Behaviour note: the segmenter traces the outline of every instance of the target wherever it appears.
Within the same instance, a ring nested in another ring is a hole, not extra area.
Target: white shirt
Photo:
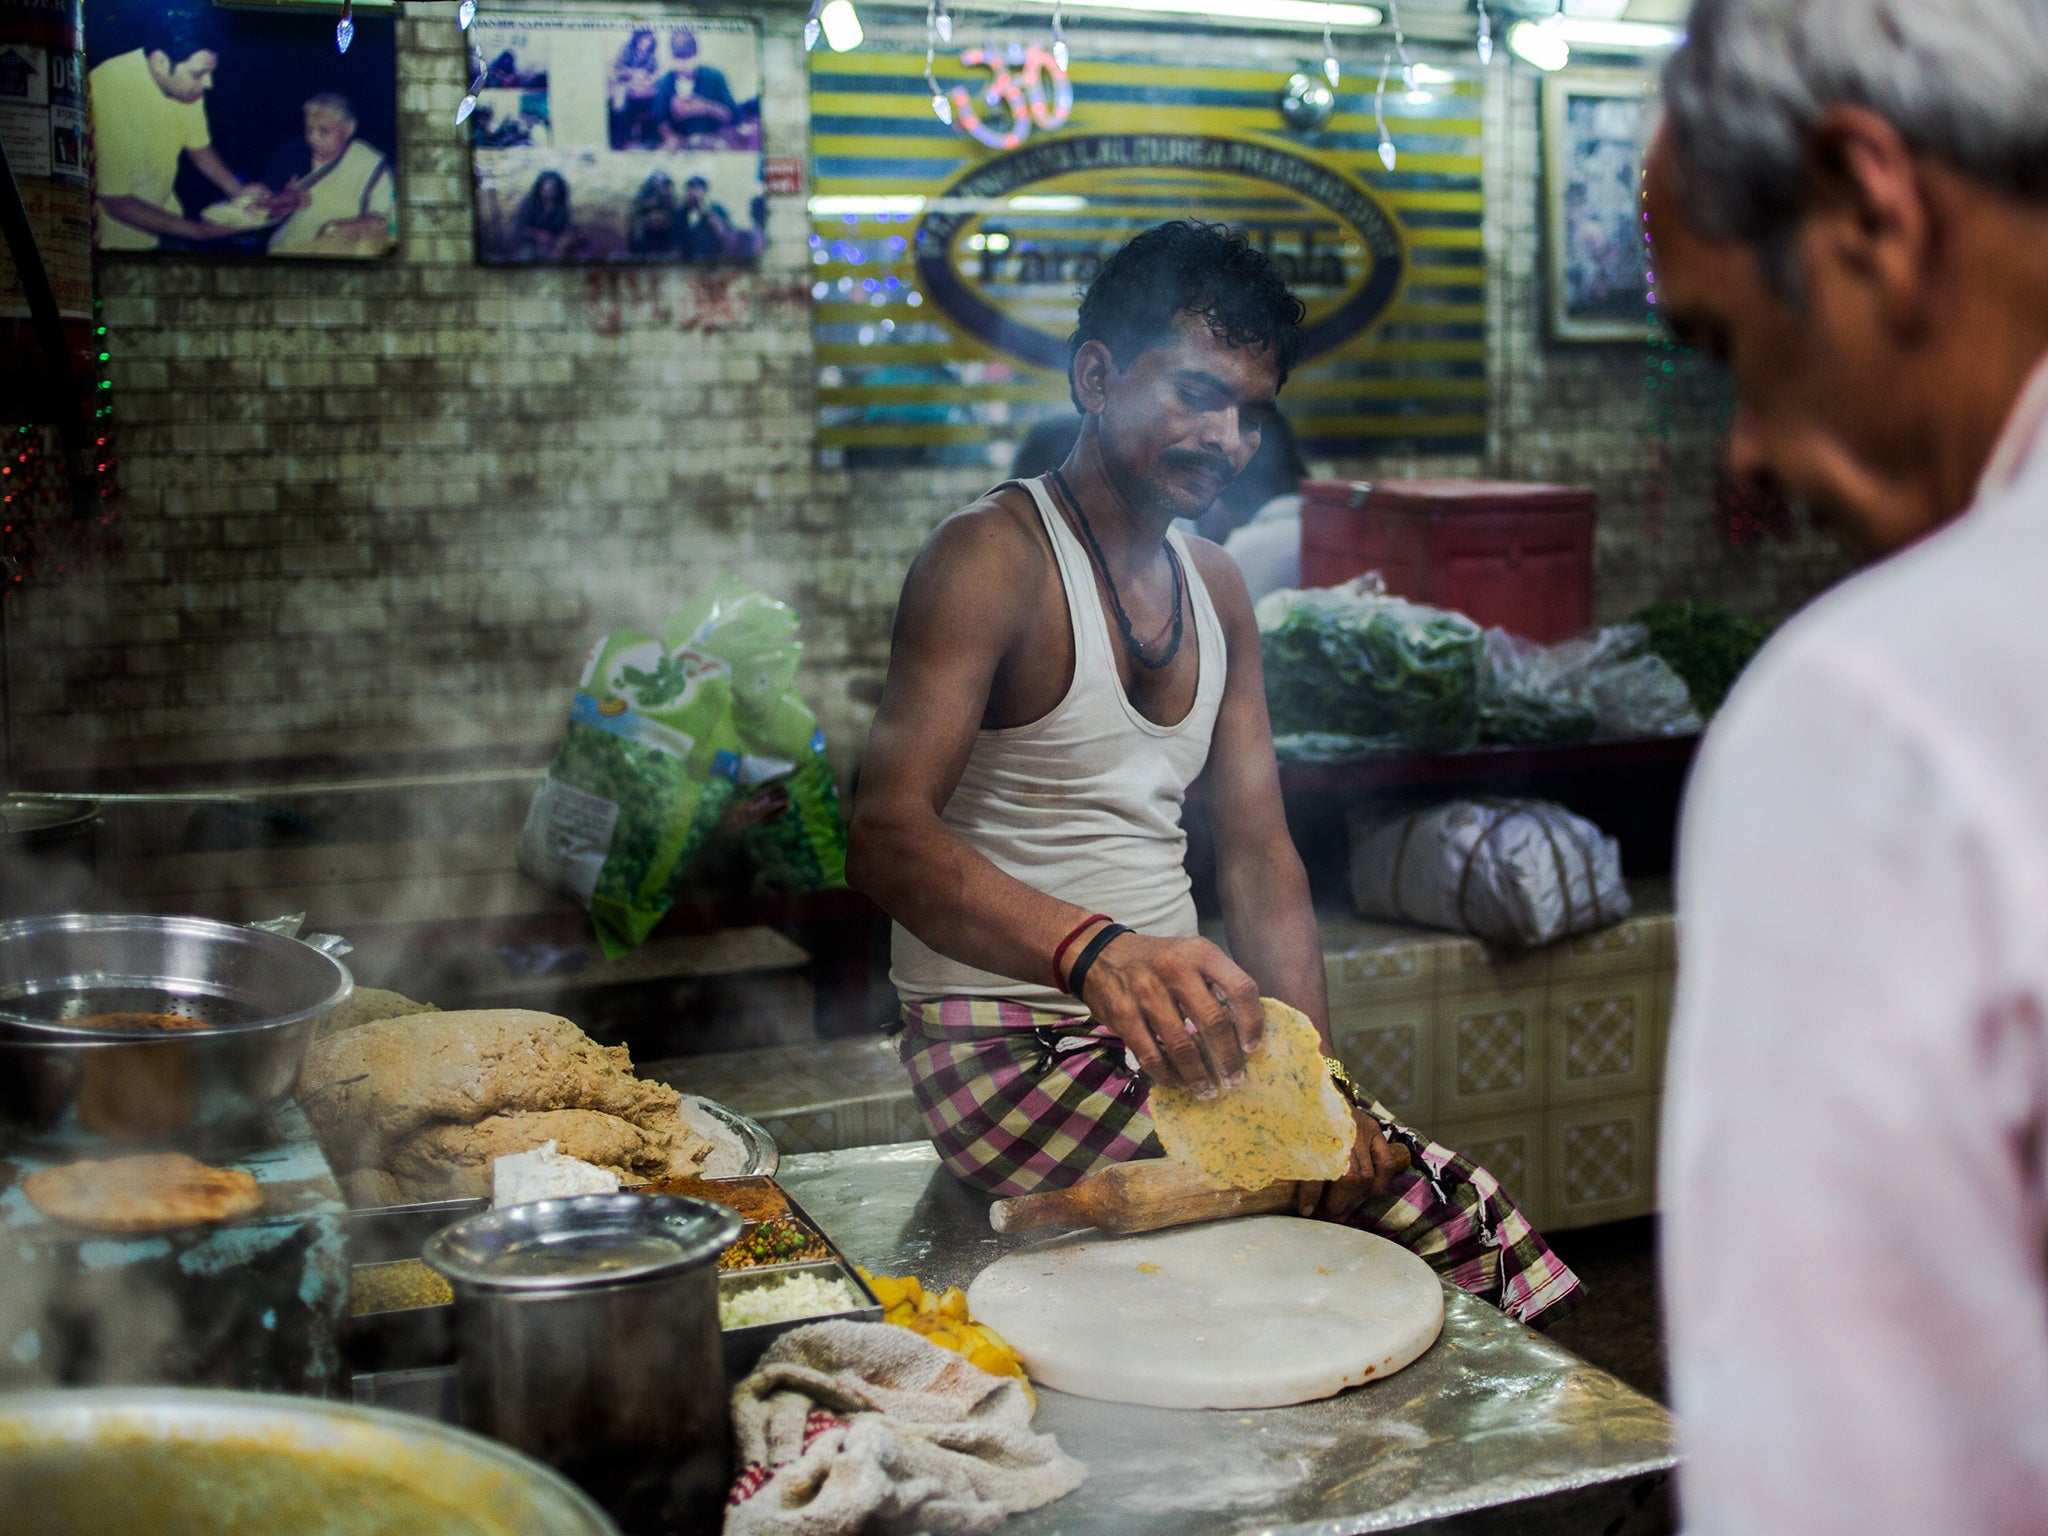
[[[1198,933],[1181,815],[1186,791],[1207,765],[1230,662],[1221,619],[1181,534],[1168,533],[1186,579],[1188,611],[1182,639],[1199,661],[1195,699],[1181,721],[1162,727],[1132,706],[1115,667],[1115,648],[1088,552],[1055,508],[1040,477],[1020,482],[1031,494],[1053,548],[1067,602],[1074,649],[1074,672],[1067,694],[1048,714],[1025,726],[980,731],[942,818],[949,829],[1003,872],[1038,890],[1154,937],[1187,937]],[[906,1004],[952,997],[998,998],[1054,1014],[1085,1015],[1085,1006],[1056,989],[987,972],[939,954],[899,924],[893,928],[892,980]]]
[[[1222,546],[1239,567],[1254,603],[1271,591],[1300,588],[1301,516],[1301,497],[1292,494],[1273,498],[1259,509],[1250,521],[1233,531]]]
[[[1688,1529],[1695,1536],[2048,1532],[2048,1186],[2042,1173],[2048,1112],[2048,626],[2048,365],[2018,405],[1971,512],[1815,604],[1766,649],[1710,733],[1687,801],[1680,873],[1681,963],[1663,1143],[1664,1267]]]

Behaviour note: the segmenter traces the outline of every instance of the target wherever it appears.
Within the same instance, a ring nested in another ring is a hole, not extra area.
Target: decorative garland
[[[113,450],[113,408],[107,371],[109,356],[102,301],[95,297],[93,308],[96,346],[93,445],[101,506],[99,514],[82,522],[76,516],[62,446],[54,425],[17,425],[7,437],[0,464],[0,596],[80,568],[93,568],[119,555],[120,541],[116,510],[118,463]]]

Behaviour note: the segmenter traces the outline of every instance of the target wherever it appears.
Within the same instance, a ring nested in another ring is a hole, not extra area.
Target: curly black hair
[[[1262,251],[1251,245],[1243,233],[1219,224],[1177,220],[1156,225],[1132,238],[1107,259],[1081,298],[1077,326],[1069,338],[1070,370],[1073,357],[1090,341],[1103,341],[1121,369],[1142,351],[1170,337],[1175,317],[1186,312],[1203,319],[1218,338],[1233,347],[1264,346],[1272,351],[1283,386],[1300,354],[1305,310]]]
[[[210,7],[194,3],[155,6],[145,14],[142,26],[142,45],[146,52],[164,52],[175,69],[199,51],[220,52],[222,28],[212,15]]]

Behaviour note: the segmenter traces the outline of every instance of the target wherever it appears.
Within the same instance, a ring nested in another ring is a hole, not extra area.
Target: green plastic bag
[[[730,667],[735,721],[744,751],[738,773],[742,797],[728,818],[759,883],[772,889],[802,891],[844,886],[847,834],[834,779],[824,757],[825,739],[814,714],[804,704],[794,684],[802,656],[798,615],[784,603],[732,576],[721,576],[705,594],[670,618],[664,641],[719,658]]]
[[[520,843],[520,867],[536,879],[573,897],[591,912],[604,954],[614,958],[640,945],[670,907],[677,881],[721,821],[737,792],[741,752],[733,705],[731,665],[716,655],[623,629],[604,636],[591,651],[571,705],[568,729],[530,808]]]

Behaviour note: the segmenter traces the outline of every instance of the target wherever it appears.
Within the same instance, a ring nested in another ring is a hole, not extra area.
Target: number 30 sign
[[[948,93],[955,124],[982,144],[1001,150],[1016,150],[1035,128],[1050,131],[1065,125],[1071,115],[1073,96],[1070,80],[1050,51],[1036,44],[1027,47],[1012,45],[1006,50],[971,48],[959,57],[965,68],[987,70],[993,78],[977,93],[964,86],[953,86]]]

